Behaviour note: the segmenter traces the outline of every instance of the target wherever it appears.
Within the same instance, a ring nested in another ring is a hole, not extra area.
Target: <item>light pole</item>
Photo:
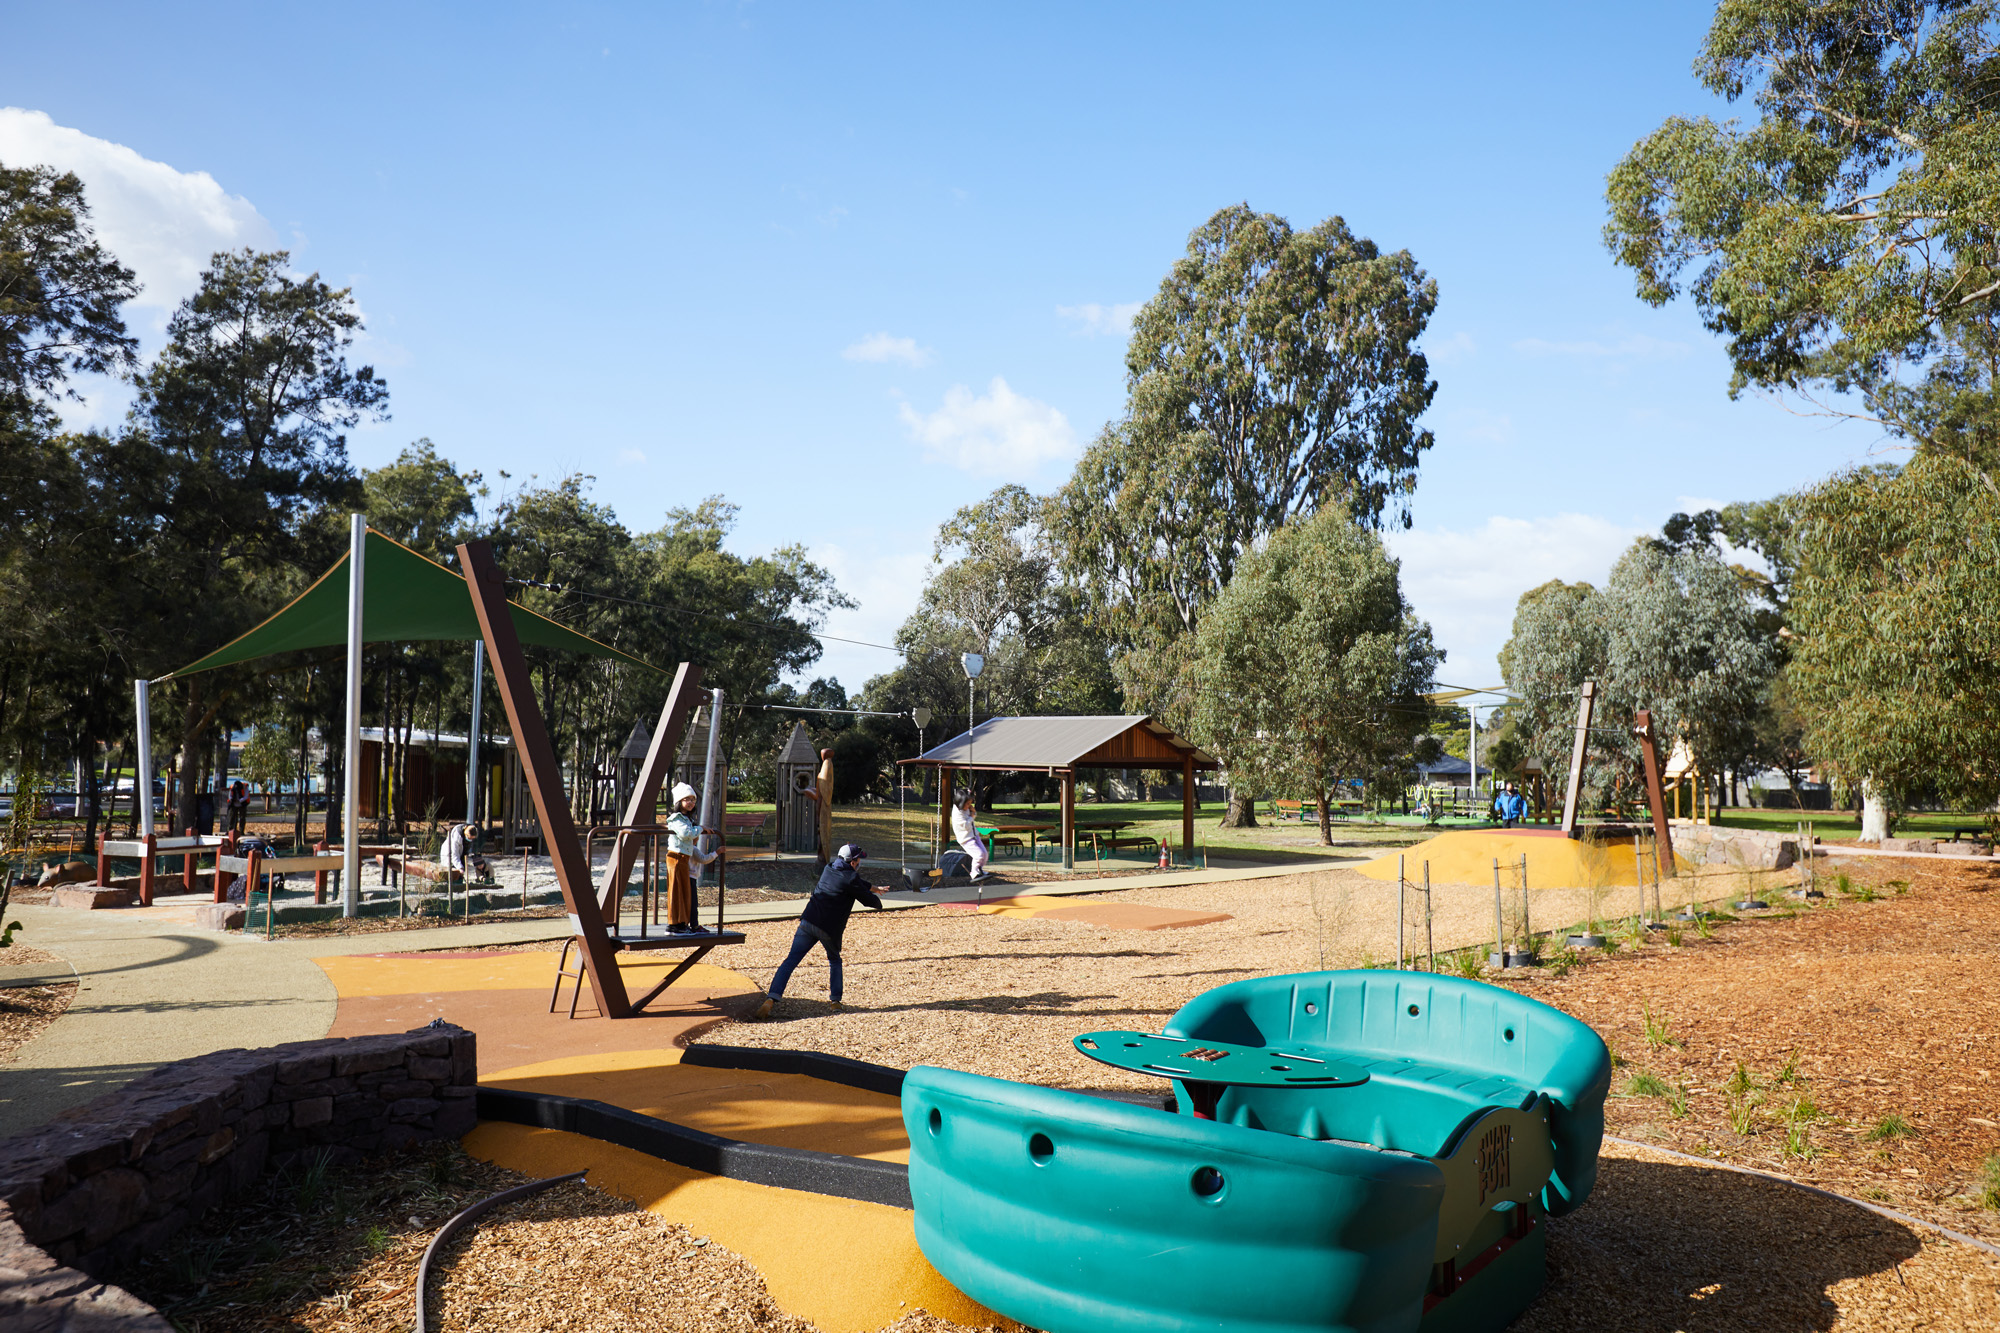
[[[899,806],[899,837],[901,861],[905,886],[908,887],[906,820],[904,806],[908,782],[898,780]],[[910,713],[911,718],[919,730],[919,757],[924,753],[924,733],[932,713],[926,706],[916,706]]]

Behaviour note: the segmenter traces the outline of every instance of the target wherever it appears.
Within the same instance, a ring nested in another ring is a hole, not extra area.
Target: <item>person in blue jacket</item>
[[[1511,828],[1527,818],[1529,811],[1528,802],[1515,783],[1509,782],[1498,802],[1499,812],[1506,827]]]
[[[804,909],[788,955],[777,970],[764,1001],[750,1017],[759,1021],[771,1017],[794,971],[816,943],[825,950],[830,970],[829,994],[834,1008],[842,1007],[843,981],[841,950],[843,933],[854,906],[859,901],[879,911],[884,905],[871,886],[859,876],[858,865],[866,856],[865,849],[853,843],[841,845],[822,873]]]

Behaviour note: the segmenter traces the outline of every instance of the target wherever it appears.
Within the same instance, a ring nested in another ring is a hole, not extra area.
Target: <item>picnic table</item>
[[[1030,858],[1033,859],[1039,836],[1058,826],[1047,821],[1037,822],[1020,821],[1003,823],[982,821],[975,824],[976,831],[990,839],[997,834],[1015,835],[1025,833],[1029,835]],[[989,841],[989,854],[995,843]]]
[[[1354,1065],[1298,1052],[1209,1039],[1192,1039],[1123,1030],[1110,1030],[1078,1035],[1072,1045],[1087,1057],[1127,1071],[1178,1080],[1187,1091],[1193,1116],[1211,1121],[1222,1090],[1232,1086],[1333,1088],[1357,1086],[1368,1081],[1368,1072]]]

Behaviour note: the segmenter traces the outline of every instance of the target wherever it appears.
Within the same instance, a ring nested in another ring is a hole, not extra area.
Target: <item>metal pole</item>
[[[1493,858],[1493,873],[1496,933],[1495,966],[1504,966],[1506,951],[1504,940],[1504,928],[1502,908],[1502,896],[1498,858]]]
[[[1476,705],[1468,703],[1469,733],[1469,792],[1473,809],[1477,811],[1478,782]]]
[[[1646,883],[1644,850],[1639,840],[1636,836],[1634,843],[1635,861],[1635,876],[1638,887],[1639,901],[1639,920],[1642,927],[1645,923],[1646,899]]]
[[[134,681],[136,720],[137,761],[135,773],[135,799],[139,816],[139,835],[142,840],[154,835],[154,816],[150,791],[152,770],[150,732],[149,697],[149,680],[139,679]]]
[[[364,514],[351,515],[348,623],[346,653],[346,713],[343,803],[342,916],[349,918],[359,915],[361,842],[358,825],[358,808],[360,788],[364,571],[367,524]]]
[[[1423,875],[1426,920],[1426,940],[1430,973],[1436,973],[1434,939],[1432,921],[1430,871],[1428,859],[1424,863]]]
[[[475,641],[472,672],[471,717],[468,741],[467,791],[466,823],[483,823],[477,805],[485,646],[483,638]]]
[[[1405,925],[1407,913],[1406,908],[1405,881],[1405,856],[1399,853],[1398,860],[1398,922],[1397,937],[1398,943],[1397,970],[1404,970],[1405,949],[1404,940]]]
[[[710,687],[709,728],[704,769],[702,804],[704,826],[720,828],[723,824],[724,794],[718,790],[716,778],[719,753],[720,723],[724,702],[724,691],[718,687]],[[709,879],[707,867],[703,866],[697,878],[697,883]],[[707,850],[706,836],[703,837],[703,849]],[[726,855],[726,847],[718,854]],[[695,912],[698,918],[698,903]]]

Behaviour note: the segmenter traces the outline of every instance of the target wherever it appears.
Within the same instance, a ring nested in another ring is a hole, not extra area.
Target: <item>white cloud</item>
[[[76,174],[85,184],[85,195],[99,239],[122,263],[134,270],[143,289],[133,304],[156,313],[157,328],[163,329],[166,315],[197,288],[200,274],[215,250],[272,244],[273,229],[248,200],[228,193],[207,171],[186,172],[139,155],[134,149],[55,124],[45,112],[0,107],[0,162],[12,167],[47,165]]]
[[[1654,338],[1644,335],[1631,335],[1609,342],[1593,340],[1573,341],[1552,341],[1535,338],[1517,340],[1511,345],[1515,351],[1530,357],[1554,356],[1604,360],[1634,360],[1657,361],[1682,359],[1694,350],[1686,343]]]
[[[1056,307],[1057,316],[1077,326],[1073,332],[1082,336],[1126,336],[1143,303],[1131,302],[1106,305],[1093,303]]]
[[[1445,414],[1441,426],[1442,433],[1459,441],[1497,445],[1511,444],[1516,438],[1516,430],[1509,414],[1474,408],[1453,411]]]
[[[880,363],[898,362],[915,367],[925,366],[935,358],[931,349],[920,347],[913,338],[894,336],[886,332],[878,332],[867,336],[845,348],[842,353],[843,358],[852,361]]]
[[[1551,579],[1604,585],[1612,566],[1634,540],[1652,529],[1624,526],[1596,516],[1570,513],[1528,520],[1495,516],[1473,530],[1421,528],[1385,533],[1386,545],[1401,562],[1403,592],[1416,612],[1431,623],[1437,641],[1449,654],[1440,678],[1457,685],[1483,687],[1499,683],[1497,655],[1511,633],[1515,605],[1522,593]]]
[[[625,448],[618,453],[618,461],[623,464],[634,465],[643,465],[648,461],[647,456],[644,452],[636,448]]]
[[[1075,453],[1075,435],[1063,413],[1050,405],[1015,393],[1000,376],[990,382],[986,395],[977,397],[963,385],[947,390],[942,408],[930,414],[920,414],[906,403],[900,405],[900,414],[911,435],[924,445],[928,455],[978,475],[1024,477],[1033,473],[1042,463],[1070,458]]]
[[[1446,338],[1426,343],[1423,349],[1428,361],[1434,366],[1446,366],[1460,363],[1471,358],[1478,351],[1476,341],[1467,333],[1459,331]]]

